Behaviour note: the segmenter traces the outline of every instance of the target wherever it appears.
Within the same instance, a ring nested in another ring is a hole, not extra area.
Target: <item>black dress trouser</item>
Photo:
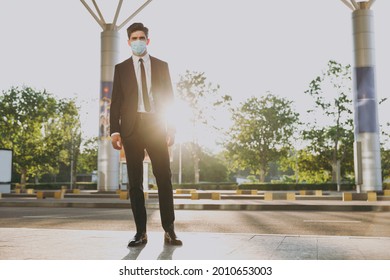
[[[137,233],[146,232],[147,215],[145,206],[145,202],[143,186],[143,162],[146,150],[151,161],[154,176],[155,176],[158,189],[160,212],[162,226],[165,231],[174,230],[174,207],[169,154],[166,139],[166,131],[164,122],[153,115],[138,113],[133,133],[128,137],[122,139],[126,157],[129,185],[129,193],[132,211],[136,225]]]

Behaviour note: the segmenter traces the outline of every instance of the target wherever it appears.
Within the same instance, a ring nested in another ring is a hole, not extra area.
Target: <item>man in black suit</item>
[[[134,23],[127,28],[128,38],[128,43],[132,50],[133,56],[119,64],[115,68],[110,114],[110,130],[113,148],[119,150],[124,147],[126,157],[129,182],[129,192],[132,210],[136,226],[136,233],[134,237],[129,243],[130,247],[141,245],[147,242],[146,226],[147,220],[143,187],[143,162],[146,149],[151,161],[158,188],[160,211],[162,226],[165,232],[164,238],[165,244],[182,245],[182,241],[177,238],[174,229],[174,210],[170,163],[168,149],[174,142],[175,131],[174,127],[168,124],[166,118],[166,113],[173,101],[173,90],[167,63],[151,56],[147,52],[147,47],[149,43],[148,30],[142,23]]]

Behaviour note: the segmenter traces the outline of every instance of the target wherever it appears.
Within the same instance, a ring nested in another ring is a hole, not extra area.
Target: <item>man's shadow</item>
[[[172,260],[172,257],[176,249],[181,247],[182,246],[178,246],[164,245],[161,252],[157,258],[157,260]],[[137,260],[140,254],[147,244],[144,245],[136,247],[128,247],[129,251],[129,252],[126,256],[121,259],[124,260]]]
[[[121,259],[124,260],[137,260],[138,257],[143,249],[145,248],[146,244],[136,247],[129,247],[128,246],[129,252],[126,256]]]
[[[164,245],[163,248],[162,252],[159,255],[157,259],[158,260],[172,260],[172,258],[173,254],[176,249],[182,247],[180,246]]]

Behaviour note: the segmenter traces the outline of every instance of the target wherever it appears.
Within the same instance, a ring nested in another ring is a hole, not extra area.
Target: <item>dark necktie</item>
[[[148,112],[151,110],[150,102],[149,99],[147,86],[146,79],[146,73],[142,57],[141,59],[139,59],[141,70],[141,76],[142,90],[142,94],[144,103],[145,111]]]

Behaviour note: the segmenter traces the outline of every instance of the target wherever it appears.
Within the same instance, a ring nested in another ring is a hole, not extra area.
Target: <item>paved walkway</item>
[[[0,228],[0,260],[119,260],[123,259],[158,260],[272,260],[390,260],[390,237],[312,236],[206,233],[178,232],[185,245],[180,247],[163,246],[163,232],[148,232],[149,240],[146,246],[128,249],[126,245],[132,233],[121,231],[101,231],[50,229],[14,228]],[[317,200],[269,201],[249,199],[223,200],[201,200],[175,199],[175,209],[202,210],[217,210],[290,211],[390,211],[390,200],[372,202],[364,201]],[[4,197],[0,201],[0,212],[2,207],[48,207],[129,208],[129,201],[108,197],[104,198],[94,197],[70,197],[60,200],[49,198],[39,200],[32,196]],[[147,208],[158,208],[157,199],[148,199]]]
[[[125,247],[130,237],[128,232],[120,231],[61,230],[57,229],[0,228],[0,260],[127,260],[277,260],[390,260],[390,238],[376,237],[354,237],[274,235],[241,234],[199,233],[182,232],[178,234],[185,244],[180,247],[163,245],[163,232],[148,232],[148,242],[145,246],[133,248]]]

